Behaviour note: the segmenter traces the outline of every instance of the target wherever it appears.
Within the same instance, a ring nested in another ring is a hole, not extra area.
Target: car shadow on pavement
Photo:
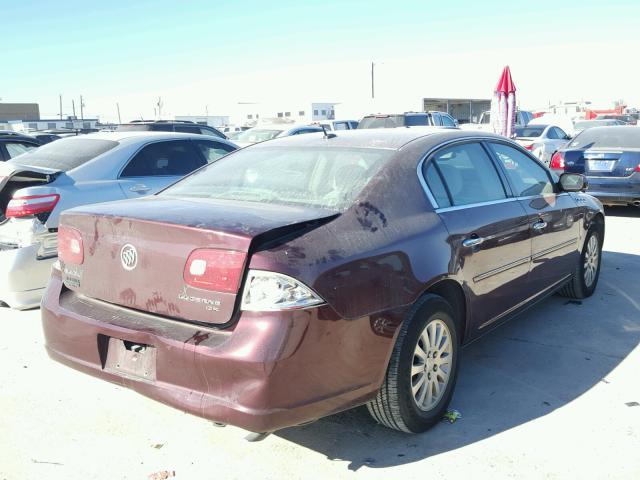
[[[640,256],[604,251],[602,272],[597,290],[592,297],[580,302],[557,296],[549,298],[464,349],[456,391],[450,406],[462,412],[462,419],[452,424],[442,422],[424,434],[410,435],[391,430],[376,424],[363,407],[333,415],[306,426],[286,429],[275,434],[280,437],[323,454],[330,460],[349,461],[349,470],[357,470],[363,466],[378,468],[406,464],[468,445],[543,416],[569,403],[600,382],[607,382],[606,377],[640,342],[640,284],[637,280],[637,273],[640,269]]]

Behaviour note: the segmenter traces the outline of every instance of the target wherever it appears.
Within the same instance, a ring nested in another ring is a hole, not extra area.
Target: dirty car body
[[[539,162],[514,143],[492,134],[446,130],[391,129],[346,131],[327,138],[315,134],[277,139],[240,150],[183,180],[158,195],[133,202],[118,202],[74,209],[63,214],[64,245],[43,301],[42,318],[48,353],[54,359],[82,371],[129,388],[190,413],[260,433],[305,423],[374,399],[384,378],[398,332],[414,304],[427,293],[443,295],[455,306],[461,343],[469,342],[569,281],[590,224],[602,218],[601,204],[587,195],[553,190],[542,195],[516,195],[492,149],[511,149],[539,166]],[[489,193],[495,200],[482,202],[480,192],[466,191],[466,205],[448,205],[442,191],[430,186],[431,162],[467,159],[466,153],[450,154],[453,148],[481,149],[497,170],[502,193]],[[464,241],[478,234],[486,240],[467,247]],[[542,218],[549,227],[545,232],[530,227]]]
[[[142,132],[106,132],[61,139],[0,164],[0,303],[18,309],[32,308],[38,306],[57,254],[57,232],[59,217],[62,211],[80,205],[130,198],[142,197],[156,192],[216,158],[236,149],[235,145],[225,140],[178,133]]]

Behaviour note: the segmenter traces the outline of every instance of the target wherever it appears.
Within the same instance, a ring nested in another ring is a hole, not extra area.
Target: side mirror
[[[563,173],[559,179],[559,184],[562,191],[569,192],[577,192],[586,190],[588,186],[588,182],[586,177],[584,175],[576,173]]]

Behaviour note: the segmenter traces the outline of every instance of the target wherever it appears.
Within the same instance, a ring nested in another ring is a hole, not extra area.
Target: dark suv
[[[390,128],[410,126],[434,126],[456,128],[459,124],[452,116],[445,112],[430,111],[426,112],[407,112],[400,114],[374,114],[365,116],[360,122],[357,128],[360,129],[383,128]]]
[[[207,125],[202,125],[187,121],[170,121],[160,120],[156,121],[138,120],[134,120],[127,124],[122,124],[117,127],[117,131],[154,131],[177,132],[215,136],[224,139],[228,138],[223,133],[216,129]]]

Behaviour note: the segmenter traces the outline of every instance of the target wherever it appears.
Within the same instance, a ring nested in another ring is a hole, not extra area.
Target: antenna
[[[320,126],[322,129],[324,134],[324,138],[327,139],[335,138],[337,135],[334,133],[328,133],[325,126],[326,125],[320,124]]]

